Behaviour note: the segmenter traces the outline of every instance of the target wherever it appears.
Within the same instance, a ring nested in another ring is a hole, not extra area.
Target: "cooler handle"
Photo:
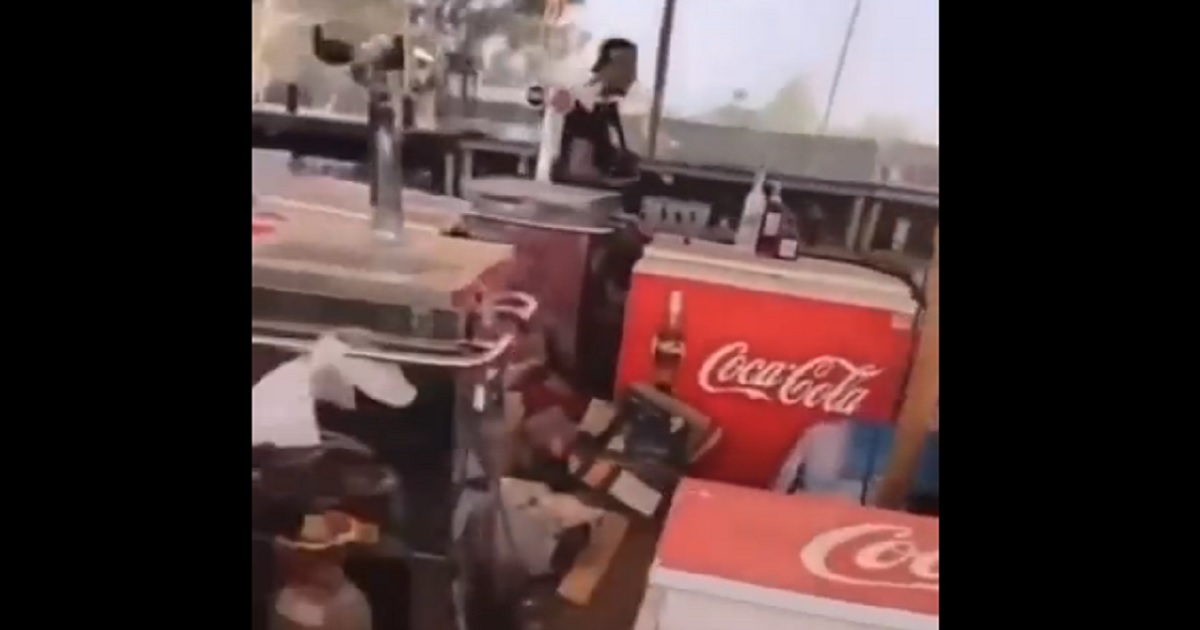
[[[445,356],[414,351],[401,351],[366,348],[349,348],[346,356],[396,363],[460,369],[476,368],[493,363],[512,347],[515,341],[515,334],[506,333],[493,341],[471,340],[468,347],[480,349],[479,353],[467,356]],[[488,299],[485,305],[496,314],[509,316],[525,323],[529,322],[539,306],[536,298],[527,293],[511,291],[502,293]],[[316,340],[304,340],[266,333],[252,331],[252,345],[264,345],[301,353],[309,353]]]
[[[495,314],[511,316],[524,323],[529,323],[538,309],[539,304],[535,297],[528,293],[515,291],[509,291],[491,295],[485,302],[485,306]]]
[[[358,349],[352,348],[345,353],[349,357],[404,364],[461,369],[480,367],[493,362],[506,352],[513,344],[515,339],[513,334],[505,334],[495,341],[474,341],[469,345],[482,349],[483,352],[468,356],[442,356],[426,353],[407,351],[390,351],[374,349]],[[252,345],[263,345],[303,353],[310,352],[315,341],[301,340],[274,335],[252,332]]]

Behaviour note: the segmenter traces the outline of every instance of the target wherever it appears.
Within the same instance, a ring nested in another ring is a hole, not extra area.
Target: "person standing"
[[[582,86],[571,91],[573,103],[564,117],[560,150],[551,174],[553,181],[586,187],[619,190],[622,194],[624,213],[639,214],[643,195],[652,194],[657,178],[645,176],[639,169],[637,156],[628,148],[618,104],[637,80],[638,49],[635,43],[623,38],[611,38],[602,42],[590,79]]]

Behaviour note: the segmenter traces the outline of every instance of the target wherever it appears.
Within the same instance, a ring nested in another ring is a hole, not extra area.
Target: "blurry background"
[[[778,173],[858,180],[880,177],[926,187],[938,185],[938,0],[676,0],[657,159],[752,168],[764,164]],[[575,84],[585,79],[600,40],[619,35],[639,43],[641,80],[624,107],[633,146],[644,153],[664,0],[575,0],[550,20],[544,19],[546,0],[416,0],[411,11],[419,43],[445,59],[471,59],[478,74],[475,93],[479,105],[468,112],[456,111],[453,102],[442,108],[444,116],[479,118],[499,126],[496,135],[533,140],[536,115],[524,102],[525,89],[533,84]],[[253,93],[270,101],[280,100],[282,82],[295,81],[304,86],[308,107],[353,117],[365,115],[364,97],[342,73],[319,66],[308,51],[307,25],[317,20],[335,19],[376,29],[403,19],[397,5],[387,0],[252,0],[252,46],[255,60]],[[835,100],[829,102],[841,67]]]

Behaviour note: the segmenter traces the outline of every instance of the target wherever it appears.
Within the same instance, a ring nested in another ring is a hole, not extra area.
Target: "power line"
[[[836,99],[848,54],[862,6],[862,0],[855,0],[851,14],[848,21],[846,31],[843,39],[834,77],[828,94],[825,109],[819,129],[819,133],[826,133]]]

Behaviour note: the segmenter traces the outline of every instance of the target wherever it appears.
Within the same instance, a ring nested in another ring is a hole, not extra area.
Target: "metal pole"
[[[386,53],[380,52],[381,58],[371,61],[369,85],[369,97],[377,109],[375,118],[369,118],[374,164],[371,192],[374,209],[372,228],[377,236],[386,240],[399,240],[404,227],[405,215],[403,204],[403,147],[413,65],[411,17],[408,3],[404,1],[400,34],[403,39],[402,62],[403,70],[384,68]]]
[[[402,169],[403,127],[403,98],[396,98],[396,91],[400,89],[393,72],[385,72],[381,69],[372,68],[368,91],[371,108],[368,118],[373,163],[370,193],[374,209],[372,227],[377,236],[389,240],[399,237],[404,225],[404,213],[402,201],[403,175]]]
[[[862,0],[855,0],[842,43],[834,77],[831,85],[819,130],[822,134],[826,132],[835,103],[842,75],[844,70],[848,52],[862,8]]]
[[[655,71],[654,91],[649,120],[647,157],[653,159],[657,152],[657,144],[662,113],[663,102],[669,66],[669,59],[675,15],[676,0],[664,0],[662,16],[660,24]]]
[[[939,351],[940,347],[939,328],[940,323],[938,231],[935,227],[933,258],[928,268],[925,283],[925,309],[921,318],[917,350],[897,422],[893,451],[887,468],[880,482],[876,498],[877,506],[895,509],[902,508],[914,480],[923,446],[935,419],[938,405],[940,365]]]

